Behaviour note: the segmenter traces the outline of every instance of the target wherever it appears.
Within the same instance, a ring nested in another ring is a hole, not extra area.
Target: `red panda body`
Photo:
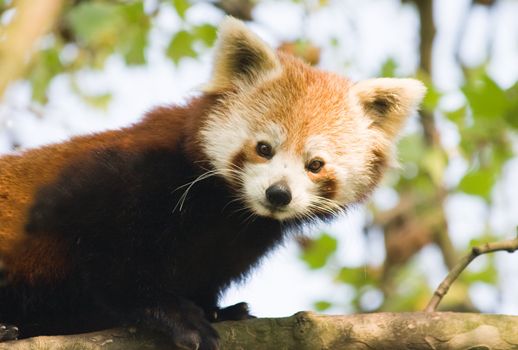
[[[2,321],[20,327],[22,337],[45,334],[77,333],[128,323],[143,322],[140,310],[151,309],[157,304],[170,304],[169,298],[189,300],[184,307],[188,309],[192,301],[213,317],[219,294],[231,281],[241,277],[269,249],[281,238],[279,222],[263,217],[245,229],[253,234],[242,235],[244,216],[229,214],[238,209],[238,202],[220,211],[231,200],[225,183],[219,178],[208,179],[189,191],[189,200],[184,203],[181,211],[175,207],[183,193],[177,188],[195,179],[205,172],[203,165],[193,166],[194,158],[178,149],[185,146],[184,125],[177,124],[173,129],[163,129],[160,124],[168,120],[169,127],[176,124],[174,119],[189,120],[200,117],[217,99],[210,96],[193,100],[189,106],[159,109],[149,114],[143,122],[128,129],[70,140],[70,144],[84,143],[83,152],[73,153],[74,161],[63,164],[50,183],[44,182],[34,190],[31,206],[22,207],[25,217],[21,218],[23,234],[11,235],[11,244],[2,246],[2,256],[7,269],[8,285],[0,290],[0,310]],[[203,323],[206,316],[193,306],[193,314]],[[151,126],[166,133],[149,135],[146,129]],[[56,152],[52,146],[38,151]],[[31,157],[31,150],[21,157]],[[66,143],[59,146],[62,151],[67,147]],[[238,249],[244,245],[253,249]]]
[[[363,200],[375,187],[389,162],[394,138],[407,116],[415,109],[425,91],[420,83],[409,79],[374,79],[354,84],[346,79],[308,67],[293,57],[276,54],[238,21],[227,19],[221,29],[213,76],[203,93],[184,106],[158,108],[147,115],[141,122],[124,129],[75,138],[67,142],[0,158],[0,253],[6,268],[7,287],[0,289],[0,321],[20,327],[21,336],[73,333],[126,324],[141,324],[167,334],[175,344],[186,348],[217,349],[217,335],[209,321],[250,318],[245,303],[223,309],[218,308],[218,297],[231,282],[241,279],[272,249],[285,239],[287,229],[318,219],[332,218],[350,206]]]

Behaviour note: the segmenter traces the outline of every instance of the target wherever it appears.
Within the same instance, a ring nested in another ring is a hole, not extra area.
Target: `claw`
[[[249,305],[245,302],[241,302],[236,304],[220,309],[215,312],[215,316],[212,320],[215,322],[219,322],[224,321],[231,320],[235,321],[257,318],[249,313]]]
[[[19,330],[18,327],[10,325],[0,324],[0,342],[10,341],[13,340],[17,340],[19,334]]]

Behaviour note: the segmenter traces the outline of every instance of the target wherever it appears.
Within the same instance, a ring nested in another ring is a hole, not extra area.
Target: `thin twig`
[[[499,251],[506,251],[510,253],[518,250],[518,235],[515,239],[499,242],[487,243],[483,245],[472,248],[470,253],[463,257],[452,269],[435,291],[433,296],[430,300],[424,311],[427,312],[435,312],[442,299],[447,293],[450,287],[462,272],[477,256],[488,253]]]

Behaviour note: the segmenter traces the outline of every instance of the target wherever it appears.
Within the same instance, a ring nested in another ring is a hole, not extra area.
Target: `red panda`
[[[0,255],[6,267],[6,286],[0,289],[0,321],[18,326],[22,337],[46,334],[70,334],[126,324],[136,324],[163,332],[178,346],[191,349],[217,349],[218,336],[209,322],[251,318],[244,303],[224,308],[218,307],[218,298],[231,282],[241,279],[270,251],[287,238],[287,231],[315,220],[332,218],[354,204],[362,201],[372,192],[390,161],[395,137],[409,115],[415,111],[425,92],[422,83],[412,79],[374,79],[356,82],[311,67],[289,55],[275,52],[237,20],[228,17],[220,27],[211,79],[198,96],[182,106],[159,107],[151,111],[139,122],[126,128],[73,138],[69,141],[0,157]],[[7,327],[0,337],[14,337],[15,328]]]

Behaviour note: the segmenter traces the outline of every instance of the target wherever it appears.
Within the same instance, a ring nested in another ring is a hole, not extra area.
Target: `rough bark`
[[[444,350],[475,349],[518,349],[518,316],[439,312],[425,313],[379,313],[344,316],[327,316],[306,312],[300,312],[290,317],[282,318],[266,318],[235,322],[225,322],[215,325],[221,336],[221,349],[261,350],[268,349],[280,350],[285,349],[307,350],[314,349],[396,349],[400,350],[411,349],[415,350],[426,349]],[[133,329],[114,329],[100,332],[67,336],[39,337],[1,344],[0,349],[20,350],[65,349],[81,350],[86,349],[172,349],[163,337]]]

